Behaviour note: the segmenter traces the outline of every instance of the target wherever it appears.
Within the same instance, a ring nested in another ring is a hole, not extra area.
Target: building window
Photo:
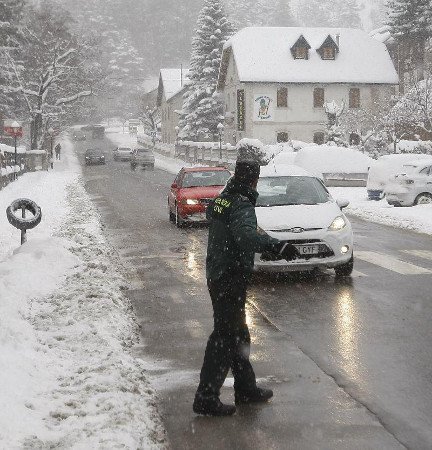
[[[320,108],[324,107],[324,103],[325,99],[324,90],[323,88],[315,88],[313,94],[313,103],[315,108]]]
[[[350,145],[352,145],[356,146],[360,145],[360,136],[356,133],[352,132],[354,133],[350,133],[349,140]]]
[[[323,132],[315,132],[313,138],[313,142],[316,144],[321,145],[325,143],[325,133]]]
[[[277,142],[280,143],[288,142],[289,138],[288,132],[278,132],[277,135]]]
[[[323,57],[321,57],[325,60],[334,60],[336,51],[335,50],[333,47],[324,47],[323,50]]]
[[[360,108],[360,89],[358,88],[351,88],[349,91],[349,108]]]
[[[277,93],[277,107],[288,107],[288,89],[284,87],[280,88],[278,88]]]
[[[308,51],[307,47],[296,47],[294,52],[295,58],[296,59],[303,59],[307,60],[308,58]]]

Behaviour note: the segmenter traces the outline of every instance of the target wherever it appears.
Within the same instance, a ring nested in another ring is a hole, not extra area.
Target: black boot
[[[199,395],[196,395],[193,405],[193,411],[197,414],[205,415],[210,416],[230,416],[234,414],[237,408],[233,405],[226,405],[221,402],[219,398],[209,397],[203,397]]]
[[[273,391],[269,389],[261,388],[257,387],[253,390],[247,391],[235,391],[235,404],[250,403],[256,403],[265,402],[269,400],[273,395]]]

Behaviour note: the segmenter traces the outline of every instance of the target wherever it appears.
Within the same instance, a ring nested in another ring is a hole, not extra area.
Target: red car
[[[168,205],[170,221],[174,222],[179,227],[186,223],[199,222],[206,222],[206,209],[209,202],[218,196],[231,176],[230,170],[220,167],[196,167],[194,168],[183,168],[178,174],[175,179],[168,196]]]

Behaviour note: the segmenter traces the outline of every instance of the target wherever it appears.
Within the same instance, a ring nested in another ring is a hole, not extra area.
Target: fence
[[[44,150],[35,150],[27,152],[21,147],[17,152],[16,165],[15,162],[15,154],[14,149],[3,144],[0,148],[0,190],[16,179],[24,173],[31,171],[42,170],[48,170],[48,166],[49,164],[47,152]]]
[[[202,142],[180,141],[176,144],[168,144],[157,142],[153,143],[152,139],[145,135],[138,135],[137,140],[139,144],[147,148],[151,148],[155,151],[165,156],[180,159],[188,163],[195,164],[200,164],[212,166],[222,165],[230,167],[234,167],[237,155],[236,147],[229,144],[223,144],[221,145],[217,142]]]

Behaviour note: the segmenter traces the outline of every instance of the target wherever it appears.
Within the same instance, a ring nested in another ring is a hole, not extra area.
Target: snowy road
[[[253,341],[253,359],[256,371],[275,391],[274,402],[263,407],[243,408],[232,419],[220,420],[196,417],[192,414],[191,406],[206,339],[211,328],[211,309],[205,285],[204,263],[206,236],[206,228],[178,230],[167,220],[166,195],[174,176],[160,170],[131,172],[128,163],[113,163],[110,157],[106,166],[93,166],[84,168],[87,189],[101,213],[107,236],[128,268],[132,287],[129,293],[142,327],[143,346],[135,349],[137,356],[158,361],[152,369],[155,388],[159,390],[164,411],[163,416],[173,448],[299,448],[303,449],[382,448],[432,448],[432,442],[431,329],[432,238],[426,236],[353,219],[356,241],[356,271],[351,280],[337,281],[330,270],[311,280],[292,276],[281,280],[257,279],[250,293],[249,319]],[[223,391],[223,398],[232,402],[232,388]],[[77,151],[82,154],[86,144],[80,144]]]

